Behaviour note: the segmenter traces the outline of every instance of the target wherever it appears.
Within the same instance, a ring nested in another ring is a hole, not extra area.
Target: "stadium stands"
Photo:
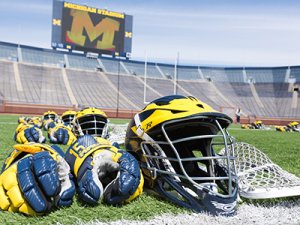
[[[229,82],[234,83],[242,83],[246,82],[245,76],[244,75],[243,68],[225,68],[225,73]]]
[[[176,66],[169,64],[147,62],[146,81],[145,76],[145,62],[105,57],[87,57],[83,54],[58,51],[8,43],[0,42],[0,101],[22,104],[32,104],[59,105],[69,107],[77,106],[78,107],[95,106],[103,108],[137,110],[144,107],[145,103],[162,96],[173,94],[194,95],[218,110],[223,107],[235,108],[240,107],[245,114],[273,118],[300,118],[300,98],[298,97],[300,80],[300,66],[282,67],[227,67],[189,66],[180,65]],[[175,74],[177,83],[174,88]]]
[[[179,88],[178,91],[179,94],[186,95],[190,95],[194,96],[198,98],[202,101],[208,104],[214,108],[217,109],[221,108],[220,107],[212,98],[212,96],[216,97],[216,93],[212,93],[214,94],[211,96],[210,96],[206,93],[207,89],[206,87],[210,84],[208,82],[200,81],[202,82],[193,81],[189,81],[179,80],[178,82],[179,86],[183,88],[184,89]]]
[[[267,116],[269,115],[273,117],[278,117],[278,113],[275,100],[276,100],[276,94],[275,96],[276,90],[274,87],[273,83],[256,83],[255,86],[257,93],[264,106],[263,116]]]
[[[19,102],[25,103],[36,104],[61,105],[68,106],[72,105],[68,95],[63,81],[61,69],[52,67],[32,65],[23,64],[19,63],[19,70],[23,92],[18,92],[19,96],[18,97]]]
[[[128,99],[127,103],[127,105],[125,101],[123,108],[130,109],[140,109],[144,107],[144,100],[143,89],[144,91],[143,83],[140,79],[134,76],[128,75],[122,75],[122,76],[110,74],[106,76],[114,86],[116,90],[119,90],[119,93],[127,99]]]
[[[68,58],[69,68],[83,69],[88,70],[97,71],[97,70],[100,66],[97,60],[98,59],[92,58],[87,58],[82,56],[74,55],[68,55]]]
[[[234,82],[236,83],[222,82],[216,82],[215,85],[223,94],[224,95],[233,103],[235,107],[240,107],[244,113],[249,114],[255,114],[257,110],[258,106],[256,104],[254,99],[250,88],[248,83],[240,83]]]
[[[198,67],[184,66],[179,66],[177,72],[177,79],[186,80],[199,80],[203,79],[203,78],[200,73]]]
[[[273,83],[274,88],[273,88],[275,91],[275,102],[279,118],[280,117],[299,117],[300,114],[297,114],[296,110],[294,110],[291,108],[292,102],[292,96],[293,96],[292,92],[288,91],[289,84],[287,83]]]
[[[79,108],[84,108],[90,106],[104,108],[115,108],[119,105],[119,107],[124,108],[129,108],[128,104],[126,104],[126,100],[121,95],[118,103],[117,98],[117,94],[118,96],[117,89],[110,82],[103,73],[99,72],[82,71],[78,70],[73,70],[69,69],[67,71],[69,82],[79,106]]]
[[[205,79],[215,82],[228,82],[228,79],[225,72],[224,68],[220,68],[206,67],[201,67],[201,70],[203,75]]]
[[[124,63],[124,64],[128,70],[131,75],[145,76],[145,63],[143,62],[131,61],[127,60],[122,62]],[[160,78],[164,77],[162,75],[155,64],[153,63],[147,63],[147,67],[146,76],[149,77]]]
[[[288,68],[286,67],[277,67],[279,68],[274,68],[272,69],[273,77],[273,82],[276,83],[284,83],[286,79],[287,71],[288,73]]]
[[[0,42],[0,58],[13,61],[17,61],[18,58],[17,45],[13,44],[6,43]]]
[[[19,102],[19,93],[18,93],[15,79],[14,74],[13,64],[12,62],[0,61],[0,77],[1,75],[0,84],[0,97],[2,101],[8,101],[15,102]]]
[[[53,51],[49,51],[36,48],[21,48],[22,60],[18,60],[21,61],[26,62],[28,63],[46,65],[51,65],[55,66],[60,67],[61,63],[63,66],[64,62],[64,55],[60,53],[57,53]]]
[[[101,58],[100,60],[104,67],[104,71],[108,73],[117,74],[128,74],[127,72],[119,62],[120,61],[108,58]]]
[[[174,65],[158,64],[157,64],[162,72],[165,78],[170,79],[174,79],[175,75],[175,69]]]
[[[250,78],[253,82],[258,83],[269,83],[273,82],[273,77],[272,68],[247,68],[245,69],[246,71],[247,77],[250,81]]]
[[[148,78],[147,80],[147,84],[155,90],[161,95],[159,96],[164,96],[169,95],[173,93],[174,93],[174,82],[173,84],[172,80],[166,79],[162,79]]]
[[[291,78],[295,78],[296,79],[296,83],[299,84],[300,84],[300,66],[294,66],[290,68],[291,70],[290,76]]]

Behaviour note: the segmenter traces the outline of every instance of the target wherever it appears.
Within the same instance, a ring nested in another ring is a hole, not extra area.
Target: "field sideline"
[[[105,223],[122,220],[122,224],[128,224],[124,221],[133,220],[137,224],[142,221],[154,219],[152,223],[165,223],[175,224],[175,222],[167,219],[159,220],[153,218],[156,216],[169,214],[180,218],[181,215],[186,215],[186,218],[194,214],[191,211],[176,207],[176,206],[149,194],[144,193],[141,197],[129,204],[119,207],[114,207],[101,204],[95,207],[90,207],[82,204],[75,199],[71,207],[57,210],[46,216],[36,218],[24,216],[16,213],[0,212],[0,218],[1,224],[68,224],[81,223],[100,224]],[[274,129],[270,130],[242,130],[239,125],[231,125],[229,131],[235,138],[239,142],[246,142],[255,146],[269,156],[273,162],[277,164],[287,171],[300,177],[300,133],[286,133],[276,132]],[[13,139],[14,132],[17,125],[18,115],[0,115],[0,166],[2,167],[4,160],[11,151],[12,147],[15,143]],[[280,204],[283,200],[278,200],[273,202],[265,201],[250,202],[242,204],[241,209],[247,207],[249,203],[254,204],[259,208],[268,204]],[[284,201],[295,203],[299,206],[299,198],[295,198],[284,199]],[[111,123],[125,123],[129,120],[118,120],[112,119]],[[208,223],[210,221],[203,215],[203,221]],[[288,224],[293,224],[295,221],[282,221]],[[195,216],[201,220],[201,213]],[[229,224],[234,224],[233,221],[228,220]],[[203,224],[199,223],[195,221],[191,224]],[[66,146],[61,147],[66,150]],[[239,223],[243,223],[242,219]],[[244,222],[247,223],[246,219]]]

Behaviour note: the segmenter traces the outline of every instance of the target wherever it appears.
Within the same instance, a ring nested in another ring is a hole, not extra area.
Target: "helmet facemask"
[[[47,114],[43,116],[43,120],[47,120],[52,119],[53,120],[57,119],[57,115],[52,113],[48,113],[50,114]]]
[[[61,117],[63,121],[66,125],[70,125],[72,122],[75,116],[74,114],[68,114],[66,115],[65,115]]]
[[[138,128],[137,132],[142,138],[141,146],[144,156],[145,161],[144,168],[151,173],[152,179],[156,181],[156,187],[159,192],[178,204],[198,211],[207,210],[214,214],[214,210],[219,211],[215,214],[231,214],[236,203],[237,189],[237,179],[235,171],[235,159],[233,155],[229,155],[232,151],[228,151],[228,146],[233,147],[233,139],[223,127],[227,127],[230,122],[225,118],[216,118],[212,116],[198,115],[167,121],[156,127],[157,128],[144,133],[139,131],[139,124],[138,117],[135,117],[135,122]],[[226,148],[226,154],[218,156],[217,151],[223,148]],[[210,202],[205,204],[213,206],[201,207],[206,198]],[[214,208],[220,208],[220,204],[228,208],[225,210],[219,210]],[[208,196],[215,196],[215,198],[207,197]],[[161,177],[164,179],[156,179]]]
[[[100,115],[96,114],[88,114],[90,115],[85,115],[74,119],[74,132],[77,136],[81,136],[87,134],[94,136],[106,138],[108,134],[108,119]]]

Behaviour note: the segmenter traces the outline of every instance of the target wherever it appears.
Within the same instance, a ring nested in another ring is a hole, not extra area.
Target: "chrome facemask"
[[[79,136],[82,136],[86,134],[90,134],[90,135],[99,137],[106,138],[108,134],[108,122],[109,122],[107,118],[98,115],[94,115],[90,114],[92,115],[87,115],[79,118],[75,118],[74,123],[75,134]]]
[[[53,114],[48,114],[44,116],[43,115],[43,120],[45,120],[52,119],[53,120],[57,119],[57,115]]]
[[[72,123],[72,122],[75,117],[75,115],[70,115],[72,114],[68,115],[62,116],[62,119],[64,123],[68,125]]]
[[[134,117],[137,128],[137,133],[143,140],[141,146],[144,156],[146,162],[145,166],[151,173],[152,178],[154,181],[159,174],[163,174],[171,176],[175,181],[184,184],[188,192],[195,197],[199,194],[199,190],[207,192],[211,194],[223,197],[231,197],[237,194],[237,180],[234,155],[229,155],[235,151],[229,151],[227,147],[234,148],[234,139],[229,134],[226,129],[223,129],[218,120],[227,120],[226,123],[230,124],[230,121],[225,118],[213,118],[210,116],[197,115],[191,117],[163,122],[161,126],[160,138],[157,141],[157,136],[150,132],[146,133],[142,130],[138,116]],[[216,149],[220,150],[225,147],[225,155],[219,155],[215,153]],[[199,145],[207,149],[186,149],[187,145],[195,147]],[[211,131],[208,134],[204,134],[200,129]],[[190,131],[193,127],[198,129],[194,132]],[[183,131],[187,131],[189,136],[185,135]],[[184,127],[181,133],[179,127]],[[189,152],[187,155],[183,154],[184,151]],[[166,149],[168,149],[168,153],[166,155]],[[155,140],[151,136],[156,137]],[[219,187],[222,183],[222,188]]]

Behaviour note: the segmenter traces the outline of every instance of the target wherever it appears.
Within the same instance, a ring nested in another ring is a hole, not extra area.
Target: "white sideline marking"
[[[15,122],[0,122],[0,124],[6,124],[13,125],[11,124],[16,125],[18,124]]]
[[[237,215],[232,217],[215,216],[210,216],[206,214],[202,213],[178,214],[179,215],[165,214],[146,221],[140,220],[136,220],[132,221],[128,220],[121,220],[110,222],[102,222],[98,220],[91,221],[87,223],[80,221],[75,224],[88,225],[146,225],[161,224],[184,225],[220,225],[224,224],[237,225],[244,224],[267,225],[281,224],[290,225],[295,225],[300,223],[299,210],[300,212],[300,200],[294,202],[284,202],[271,205],[260,206],[256,206],[249,204],[241,204],[238,208]]]

